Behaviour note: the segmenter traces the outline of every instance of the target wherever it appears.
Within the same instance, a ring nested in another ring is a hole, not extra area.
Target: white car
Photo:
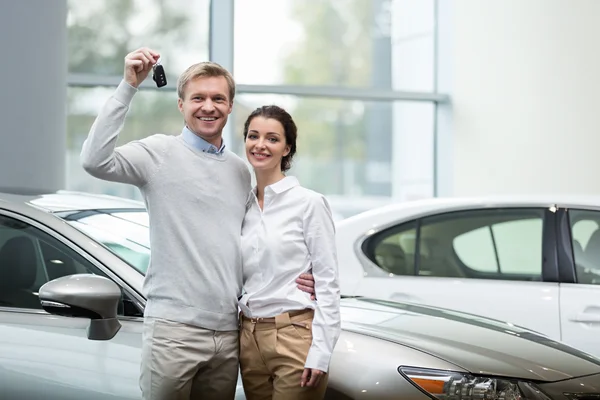
[[[558,197],[532,198],[520,197],[508,198],[504,197],[477,199],[442,198],[401,203],[378,208],[337,222],[337,242],[342,293],[346,295],[361,296],[439,306],[480,315],[526,327],[600,357],[600,199],[580,198],[562,198]]]

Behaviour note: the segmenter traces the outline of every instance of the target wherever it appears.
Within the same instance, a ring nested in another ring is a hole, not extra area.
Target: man
[[[242,280],[240,245],[241,226],[250,189],[250,174],[244,162],[223,145],[222,131],[232,110],[236,85],[230,73],[217,64],[208,62],[191,65],[178,79],[178,107],[186,122],[180,136],[156,134],[115,148],[131,102],[140,85],[161,56],[153,49],[141,48],[125,56],[124,79],[99,113],[82,148],[81,161],[86,172],[100,179],[131,184],[140,188],[150,217],[151,260],[142,289],[147,299],[144,320],[140,384],[144,399],[234,399],[238,372],[238,318],[237,299],[241,292]],[[303,290],[312,292],[310,279]]]

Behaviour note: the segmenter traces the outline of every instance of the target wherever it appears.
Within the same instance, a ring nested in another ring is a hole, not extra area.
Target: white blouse
[[[289,176],[265,188],[263,210],[259,207],[255,188],[249,196],[241,237],[244,283],[244,293],[239,302],[240,309],[247,317],[272,317],[285,312],[310,308],[315,310],[312,331],[313,341],[304,367],[327,371],[331,355],[339,336],[341,327],[339,306],[340,296],[334,223],[329,205],[324,196],[301,186],[295,177]],[[299,290],[295,281],[301,273],[312,272],[315,282],[316,301],[311,300],[310,294]]]

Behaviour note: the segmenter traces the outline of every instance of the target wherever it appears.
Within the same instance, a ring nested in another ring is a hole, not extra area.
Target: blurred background
[[[594,172],[598,165],[595,148],[599,147],[596,112],[600,59],[594,50],[600,30],[596,22],[600,12],[600,1],[591,0],[309,0],[3,0],[0,21],[7,33],[0,41],[4,50],[3,76],[9,76],[0,116],[4,122],[0,166],[22,165],[0,169],[0,181],[11,187],[64,188],[140,199],[135,187],[101,181],[88,176],[79,165],[78,155],[96,114],[121,80],[124,55],[143,45],[159,50],[170,84],[158,90],[149,79],[136,97],[119,143],[157,133],[180,134],[183,122],[176,106],[176,78],[191,63],[214,60],[232,71],[238,85],[234,111],[224,133],[226,146],[243,157],[242,126],[247,114],[262,104],[275,104],[288,108],[299,126],[298,152],[290,174],[296,175],[303,185],[328,195],[339,219],[386,203],[442,196],[541,192],[596,193],[600,188]],[[19,36],[19,46],[11,39]]]
[[[136,188],[103,182],[90,177],[78,165],[79,152],[99,108],[115,88],[111,85],[98,86],[107,77],[121,75],[124,54],[143,45],[160,50],[170,86],[167,90],[152,88],[137,96],[120,140],[124,142],[158,132],[179,134],[182,126],[182,118],[176,107],[175,83],[178,75],[192,63],[209,59],[212,47],[233,47],[233,73],[239,86],[225,144],[244,158],[242,129],[246,117],[256,107],[266,104],[282,105],[293,115],[299,128],[298,152],[291,172],[305,185],[329,196],[337,212],[345,216],[396,199],[426,198],[434,195],[434,145],[435,101],[402,100],[393,90],[435,93],[435,30],[436,8],[433,0],[403,1],[377,0],[237,0],[233,3],[233,43],[227,43],[228,36],[211,38],[211,25],[227,24],[228,15],[211,13],[210,0],[96,0],[68,0],[69,66],[67,188],[76,190],[100,192],[134,198],[140,196]]]

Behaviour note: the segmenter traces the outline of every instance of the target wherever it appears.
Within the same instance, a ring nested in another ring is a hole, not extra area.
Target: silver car
[[[112,197],[66,192],[43,195],[0,194],[0,399],[44,399],[49,400],[90,399],[141,399],[138,383],[142,320],[145,299],[141,293],[142,282],[149,258],[148,216],[142,203]],[[343,330],[331,362],[327,399],[541,399],[598,400],[600,396],[600,360],[539,334],[504,322],[433,307],[363,298],[342,299]],[[245,398],[240,384],[237,398]]]

